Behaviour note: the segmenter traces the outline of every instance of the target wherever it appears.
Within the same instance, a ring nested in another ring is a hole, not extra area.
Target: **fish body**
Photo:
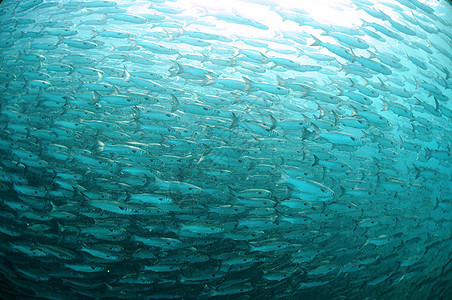
[[[334,299],[347,297],[353,299],[451,299],[452,254],[452,52],[452,8],[448,0],[386,0],[310,1],[238,0],[234,1],[112,0],[19,1],[4,0],[0,6],[0,299],[205,299]]]

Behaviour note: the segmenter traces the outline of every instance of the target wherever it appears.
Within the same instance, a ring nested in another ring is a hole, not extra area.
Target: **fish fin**
[[[101,18],[100,22],[106,22],[108,18],[108,15],[105,13],[104,12],[102,19]],[[80,2],[79,5],[80,7]]]
[[[356,60],[356,56],[353,51],[351,47],[349,47],[351,55],[352,55],[352,59],[351,61],[353,64]]]
[[[175,60],[171,60],[172,65],[171,66],[168,71],[170,72],[169,78],[170,77],[172,77],[178,74],[179,68],[178,69],[178,64]]]
[[[125,80],[128,81],[129,81],[129,80],[131,76],[125,65],[124,66],[124,71],[122,75],[122,77],[125,77]]]
[[[78,190],[79,194],[81,195],[83,200],[82,199],[81,205],[82,205],[86,206],[91,199],[85,194],[82,191]]]
[[[284,87],[286,83],[286,81],[278,75],[276,75],[277,81],[279,86],[280,86]]]
[[[51,212],[53,212],[57,209],[56,208],[52,201],[49,201],[51,205],[52,209],[51,207]]]
[[[439,102],[436,98],[437,97],[434,97],[435,105],[435,109],[438,113],[439,111],[439,107],[440,109]]]
[[[96,139],[95,143],[92,148],[91,150],[96,153],[99,153],[104,151],[104,148],[105,144],[99,140],[97,139]]]
[[[285,217],[285,215],[277,209],[275,207],[276,214],[277,212],[277,217],[274,222],[281,222],[283,217]],[[278,205],[278,204],[279,203],[275,204]]]
[[[157,175],[153,174],[152,174],[154,177],[154,183],[153,188],[161,188],[162,186],[163,180],[158,177]],[[146,174],[143,175],[148,179],[149,179],[149,184],[151,181],[153,179]]]
[[[136,125],[136,129],[135,127],[134,133],[136,133],[140,131],[141,131],[141,126],[142,124],[139,120],[135,119]]]
[[[334,110],[332,111],[334,118],[334,124],[336,127],[339,122],[339,118],[340,119],[336,112]]]
[[[98,32],[95,30],[90,30],[93,32],[93,36],[89,39],[91,40],[95,38],[96,36],[97,38]]]
[[[339,62],[338,63],[340,66],[338,72],[344,71],[347,76],[349,73],[345,68],[344,70],[344,64],[343,64]]]
[[[359,224],[359,220],[357,218],[355,221],[354,219],[355,225],[355,226],[353,230],[351,231],[356,231],[357,228]]]
[[[115,94],[117,95],[121,95],[121,93],[118,87],[117,86],[113,86],[114,90],[115,90]]]
[[[314,166],[319,165],[319,159],[316,155],[312,155],[314,156],[314,163],[310,166]]]
[[[58,38],[58,42],[56,44],[57,46],[61,44],[62,43],[64,39],[62,35],[59,35]]]
[[[254,83],[249,79],[243,76],[242,77],[244,81],[245,81],[246,85],[243,91],[245,92],[249,90],[251,88],[251,84]]]
[[[204,86],[213,84],[214,82],[214,77],[208,74],[205,74],[206,78],[206,79],[203,80],[203,84]]]
[[[310,36],[314,39],[314,43],[313,43],[309,46],[321,46],[322,44],[322,43],[319,39],[312,35]]]
[[[303,141],[304,140],[305,140],[311,136],[312,132],[310,131],[305,127],[303,127],[303,132],[301,137]],[[313,123],[312,125],[314,125]]]
[[[427,147],[425,149],[425,157],[427,160],[428,161],[431,157],[431,149]]]
[[[288,178],[290,178],[288,174],[285,172],[281,166],[277,165],[277,169],[278,168],[280,172],[280,176],[281,176],[279,180],[275,183],[280,184],[285,183]]]
[[[386,90],[387,90],[387,89],[384,83],[381,79],[381,78],[378,77],[378,78],[380,82],[380,86]]]
[[[382,99],[380,100],[383,102],[384,106],[382,110],[383,111],[387,111],[388,109],[388,102]]]
[[[94,101],[93,103],[97,104],[100,100],[101,94],[99,92],[95,91],[93,91],[94,96],[93,94]]]
[[[183,67],[179,62],[175,61],[174,62],[177,67],[177,71],[176,75],[179,74],[180,74],[184,72],[184,68]]]
[[[277,121],[270,113],[269,116],[271,120],[271,125],[269,129],[267,129],[267,131],[271,131],[277,127]]]
[[[128,191],[126,191],[126,198],[124,200],[127,202],[129,202],[131,197],[131,193]]]
[[[197,165],[201,163],[201,162],[205,160],[205,157],[203,156],[202,155],[196,164]]]
[[[288,185],[286,185],[286,193],[282,198],[281,200],[286,200],[290,198],[293,194],[293,188]]]
[[[151,182],[152,178],[148,176],[146,175],[148,174],[144,174],[144,175],[146,179],[145,183],[141,186],[141,188],[145,188],[149,186]],[[127,201],[129,200],[130,194],[128,194],[126,200]]]
[[[352,116],[356,116],[357,115],[357,111],[358,111],[354,106],[350,104],[351,109],[352,107],[353,113],[352,111]]]
[[[172,104],[170,112],[172,113],[178,109],[180,105],[180,103],[176,96],[175,97],[172,93],[171,95],[171,99],[172,97],[171,104]]]
[[[101,82],[103,78],[104,74],[100,72],[96,72],[98,73],[98,82]]]
[[[231,196],[236,197],[238,193],[237,191],[230,186],[228,184],[228,188],[230,195],[233,195]]]
[[[230,128],[231,129],[237,126],[239,121],[239,120],[236,115],[232,112],[231,115],[232,113],[232,122]]]
[[[129,40],[131,45],[128,49],[129,51],[135,48],[136,46],[136,42],[134,40],[130,39]]]
[[[314,127],[314,133],[315,131],[316,135],[313,140],[318,140],[316,139],[320,138],[320,134],[321,132],[318,126],[313,123],[312,122],[313,129]]]
[[[339,185],[340,189],[340,195],[337,197],[340,198],[345,195],[346,190],[345,189],[342,185]]]
[[[319,119],[323,118],[325,114],[325,110],[318,104],[317,103],[319,111],[319,115],[318,119]],[[305,119],[306,121],[306,117],[305,115]]]
[[[233,57],[236,58],[239,54],[240,56],[240,49],[236,47],[233,47],[234,51]]]
[[[229,60],[231,60],[231,67],[233,67],[237,65],[237,61],[235,57],[233,57]]]
[[[239,95],[236,93],[231,93],[234,97],[233,105],[234,104],[235,104],[239,102]]]
[[[202,55],[201,63],[205,62],[209,56],[205,53],[204,52],[200,55]]]

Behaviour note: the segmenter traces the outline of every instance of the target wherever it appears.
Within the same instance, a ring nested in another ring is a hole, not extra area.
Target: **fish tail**
[[[312,35],[311,36],[314,40],[315,42],[310,45],[311,46],[321,46],[322,44],[322,43],[319,39]]]
[[[104,148],[105,144],[99,140],[97,139],[96,138],[95,142],[92,147],[91,150],[92,151],[96,153],[100,153],[104,151]]]
[[[386,102],[386,101],[382,99],[381,101],[383,102],[384,106],[382,110],[383,111],[387,111],[388,109],[388,102]]]
[[[315,154],[314,157],[314,163],[310,166],[314,166],[319,165],[319,159]]]
[[[334,110],[332,111],[334,118],[335,122],[334,120],[334,125],[337,125],[339,123],[339,119],[340,119],[336,112]]]
[[[238,117],[232,112],[232,122],[230,128],[231,129],[237,126],[239,121]]]
[[[286,83],[286,81],[278,75],[276,76],[278,83],[278,85],[284,87],[285,87]]]
[[[59,35],[58,38],[58,42],[56,44],[57,46],[61,44],[62,43],[64,39],[62,35]]]
[[[126,67],[127,66],[124,66],[124,70],[122,75],[125,79],[126,81],[130,81],[129,80],[131,76],[129,72]]]
[[[277,167],[279,170],[280,174],[280,178],[277,182],[277,184],[285,183],[289,177],[289,175],[285,172],[281,166],[277,165]]]
[[[171,108],[171,112],[173,112],[177,110],[179,108],[180,104],[179,99],[178,101],[177,97],[172,94],[171,97],[172,98],[171,103],[172,104]]]
[[[203,84],[204,86],[208,85],[212,85],[214,82],[214,77],[208,74],[205,74],[206,78],[203,80]]]
[[[249,79],[247,78],[242,76],[242,77],[246,84],[246,86],[243,91],[245,92],[249,90],[251,88],[251,84],[254,83]]]
[[[277,121],[270,113],[269,116],[271,121],[271,125],[269,129],[267,129],[267,131],[271,131],[277,127]]]

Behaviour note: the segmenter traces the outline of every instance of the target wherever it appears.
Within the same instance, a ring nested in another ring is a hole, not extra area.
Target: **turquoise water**
[[[452,223],[451,80],[451,4],[447,1],[333,1],[295,5],[289,1],[231,1],[212,4],[198,1],[35,1],[3,1],[0,6],[0,125],[0,182],[1,194],[0,229],[0,294],[5,299],[129,298],[138,299],[170,298],[267,299],[449,299],[452,295],[451,233]]]

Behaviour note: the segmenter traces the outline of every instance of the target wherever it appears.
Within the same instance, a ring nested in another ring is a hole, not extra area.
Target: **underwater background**
[[[199,299],[203,298],[238,299],[452,299],[452,90],[452,4],[446,0],[242,1],[94,1],[5,1],[0,4],[0,296],[4,299]]]

